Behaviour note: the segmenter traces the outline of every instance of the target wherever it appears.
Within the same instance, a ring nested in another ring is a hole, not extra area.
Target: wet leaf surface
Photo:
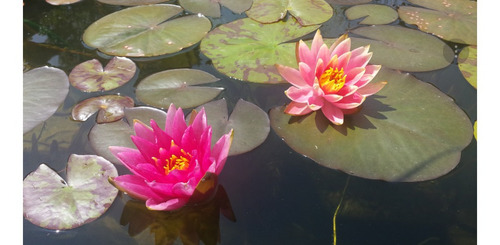
[[[247,10],[252,6],[253,0],[219,0],[215,1],[211,0],[179,0],[179,4],[185,9],[193,13],[200,13],[212,17],[220,17],[221,13],[221,6],[224,6],[236,13],[241,13]]]
[[[329,4],[322,0],[254,0],[250,9],[246,13],[248,17],[262,23],[272,23],[280,20],[286,17],[287,13],[289,13],[297,19],[300,24],[304,26],[309,25],[317,25],[325,22],[333,16],[333,9]]]
[[[360,18],[364,18],[358,23],[362,24],[373,25],[384,24],[388,24],[394,21],[399,17],[397,11],[390,7],[385,5],[373,4],[364,4],[362,5],[358,5],[351,7],[345,11],[346,17],[350,20],[354,20]]]
[[[468,46],[464,48],[463,48],[461,52],[459,53],[458,58],[458,66],[461,72],[464,77],[473,87],[477,89],[477,46]]]
[[[72,113],[72,119],[78,121],[85,121],[92,115],[98,111],[97,119],[97,123],[104,123],[116,121],[120,119],[124,116],[124,108],[130,107],[134,107],[134,100],[128,96],[110,95],[105,95],[103,96],[93,97],[85,100],[79,103],[73,108]]]

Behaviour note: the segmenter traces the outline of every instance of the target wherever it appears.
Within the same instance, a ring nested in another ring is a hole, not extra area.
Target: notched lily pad
[[[170,1],[168,0],[97,0],[100,2],[107,4],[113,5],[130,6],[144,5],[155,4]]]
[[[131,80],[135,74],[136,70],[136,66],[134,62],[127,58],[123,57],[115,57],[109,61],[104,70],[101,63],[96,58],[82,63],[73,68],[73,69],[69,75],[69,78],[71,85],[84,92],[89,92],[106,91],[114,89],[121,86]]]
[[[464,48],[463,48],[461,52],[459,53],[458,58],[458,66],[465,79],[475,88],[477,89],[477,46],[468,46]]]
[[[379,24],[388,24],[394,21],[399,17],[397,11],[390,7],[385,5],[375,4],[362,4],[364,5],[359,5],[351,7],[344,12],[348,20],[353,20],[364,17],[359,23],[360,24],[376,25]]]
[[[254,0],[250,9],[246,13],[248,17],[262,23],[271,23],[284,19],[288,12],[296,18],[300,24],[304,26],[309,25],[315,25],[323,23],[330,19],[333,15],[333,10],[331,6],[323,0]]]
[[[223,89],[219,87],[210,87],[196,86],[218,81],[219,79],[208,73],[200,70],[192,69],[174,69],[156,73],[145,78],[138,85],[136,91],[137,98],[142,102],[155,107],[166,108],[172,103],[179,107],[186,108],[192,108],[207,102],[218,96]]]
[[[214,17],[220,17],[221,13],[220,12],[221,5],[226,7],[232,11],[239,14],[247,10],[252,6],[253,0],[219,0],[213,1],[215,0],[179,0],[179,4],[185,9],[191,12],[196,13],[200,13],[207,16]]]
[[[128,96],[110,95],[105,95],[103,96],[93,97],[85,100],[79,103],[73,108],[72,112],[72,116],[73,120],[80,121],[85,121],[92,115],[98,111],[97,119],[97,123],[104,123],[116,121],[120,119],[124,116],[124,108],[130,107],[134,107],[134,100]]]
[[[67,176],[67,182],[62,178],[53,170],[43,163],[35,171],[30,173],[23,181],[23,213],[25,218],[34,224],[44,228],[57,230],[70,229],[75,228],[92,221],[98,218],[107,210],[114,200],[119,191],[108,182],[108,177],[115,177],[119,174],[113,164],[101,157],[93,155],[80,155],[72,154],[69,159],[66,170]]]
[[[205,36],[212,26],[210,21],[202,15],[190,15],[178,16],[183,10],[180,6],[168,4],[154,4],[127,8],[108,15],[98,20],[89,26],[85,31],[83,35],[83,40],[88,46],[99,49],[102,52],[109,55],[133,57],[148,57],[174,53],[198,43]]]

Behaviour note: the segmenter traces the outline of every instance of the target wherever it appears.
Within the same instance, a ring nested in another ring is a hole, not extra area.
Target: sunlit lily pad
[[[93,97],[85,100],[79,103],[73,108],[72,112],[72,116],[73,120],[80,121],[85,121],[92,115],[98,111],[97,120],[98,123],[103,123],[116,121],[120,119],[124,116],[124,108],[134,106],[134,100],[128,96],[112,95],[105,95],[103,96]]]
[[[191,12],[196,13],[200,13],[212,17],[220,17],[221,13],[220,12],[221,5],[225,6],[232,11],[236,13],[241,13],[249,9],[252,5],[253,0],[194,0],[179,0],[179,4],[185,9]]]
[[[419,29],[425,32],[433,34],[443,39],[459,43],[477,45],[477,2],[468,0],[445,0],[441,1],[431,0],[408,0],[414,4],[422,6],[425,8],[406,6],[400,6],[398,10],[400,17],[405,23],[417,25]]]
[[[477,121],[475,121],[474,124],[473,128],[474,126],[474,136],[477,141]]]
[[[92,221],[98,218],[107,210],[114,200],[119,191],[108,182],[108,177],[117,177],[117,171],[113,164],[101,157],[93,155],[80,155],[72,154],[69,159],[66,170],[67,182],[54,171],[45,164],[41,164],[35,171],[30,173],[23,181],[23,201],[24,217],[31,222],[36,225],[44,228],[58,230],[75,228]]]
[[[114,89],[121,86],[132,79],[136,71],[136,64],[131,60],[124,57],[115,57],[109,61],[105,68],[103,68],[101,63],[96,59],[86,61],[74,67],[69,75],[69,78],[71,85],[82,91],[87,92],[106,91]]]
[[[285,82],[275,68],[275,64],[280,64],[292,67],[297,67],[295,55],[295,43],[290,41],[301,37],[316,30],[319,26],[318,25],[302,27],[294,18],[290,18],[286,21],[281,21],[270,24],[263,24],[248,18],[244,18],[220,26],[211,31],[201,42],[201,51],[207,56],[212,59],[213,64],[217,70],[231,77],[242,80],[260,83],[276,83]]]
[[[333,10],[331,6],[323,0],[254,0],[250,9],[246,13],[248,17],[262,23],[272,23],[282,19],[286,16],[288,12],[296,18],[301,25],[315,25],[323,23],[330,19],[333,15]]]
[[[207,33],[211,28],[211,21],[202,15],[186,15],[178,17],[183,10],[180,6],[168,4],[153,4],[127,8],[108,15],[98,20],[89,26],[85,31],[83,35],[83,41],[90,47],[97,48],[104,53],[109,55],[133,57],[147,57],[160,55],[174,53],[198,43]]]
[[[459,53],[458,58],[458,66],[461,72],[467,81],[475,88],[477,88],[477,46],[468,46],[464,48],[463,48],[461,52]]]
[[[66,97],[69,91],[69,82],[68,77],[65,72],[57,68],[49,67],[46,66],[33,69],[23,74],[23,133],[28,132],[39,124],[47,119],[55,113]]]
[[[329,4],[340,5],[354,5],[366,3],[373,1],[371,0],[326,0]]]
[[[155,4],[170,1],[168,0],[97,0],[100,2],[107,4],[113,5],[132,6],[142,5]]]
[[[229,153],[229,155],[235,155],[247,152],[252,150],[264,142],[267,137],[270,130],[268,114],[260,108],[252,103],[240,99],[235,106],[230,116],[228,116],[228,110],[225,98],[217,101],[210,102],[199,107],[197,111],[204,107],[207,115],[207,123],[213,127],[212,145],[224,134],[227,134],[233,128],[233,139]]]
[[[172,103],[179,107],[186,108],[192,108],[207,102],[215,98],[224,89],[219,87],[210,87],[196,86],[218,81],[219,79],[208,73],[200,70],[192,69],[174,69],[156,73],[147,77],[140,82],[136,90],[136,97],[142,102],[156,107],[167,108]]]
[[[46,2],[52,5],[66,5],[74,3],[81,1],[82,0],[46,0]]]
[[[272,109],[270,113],[271,125],[274,130],[291,148],[324,166],[364,178],[408,182],[429,180],[447,174],[459,163],[462,150],[470,143],[473,133],[473,127],[469,118],[449,97],[430,84],[418,80],[410,75],[383,68],[373,81],[388,81],[387,85],[375,95],[368,97],[360,111],[346,117],[344,125],[334,126],[320,113],[314,113],[301,117],[293,117],[284,113],[282,107]]]
[[[388,24],[394,21],[399,17],[397,11],[390,7],[385,5],[375,4],[362,4],[364,5],[359,5],[351,7],[345,11],[346,17],[350,20],[366,17],[359,22],[361,24],[377,25],[378,24]]]

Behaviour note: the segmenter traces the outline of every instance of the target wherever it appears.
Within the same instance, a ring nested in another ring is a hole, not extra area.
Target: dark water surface
[[[24,219],[24,244],[155,244],[155,236],[173,237],[175,244],[182,244],[181,239],[167,233],[180,227],[189,227],[195,220],[204,226],[198,236],[208,244],[217,240],[222,244],[333,244],[333,224],[332,219],[345,187],[348,183],[336,221],[337,244],[475,244],[477,231],[476,217],[477,155],[475,138],[464,150],[460,164],[448,174],[435,180],[416,183],[391,183],[354,177],[341,172],[323,167],[293,151],[271,130],[267,140],[253,151],[228,158],[227,163],[219,178],[230,202],[236,221],[231,220],[213,208],[197,216],[189,216],[189,213],[159,218],[152,222],[149,213],[134,207],[127,195],[119,195],[107,212],[96,221],[68,231],[53,231],[38,227]],[[238,81],[227,77],[215,70],[196,45],[178,55],[151,60],[133,59],[139,70],[131,82],[117,89],[102,93],[84,93],[72,87],[64,103],[54,116],[76,127],[68,137],[38,139],[39,131],[31,131],[24,135],[24,157],[23,178],[44,162],[63,175],[69,154],[95,154],[88,144],[88,134],[95,121],[95,116],[84,122],[73,122],[69,119],[72,106],[87,98],[105,94],[123,94],[135,99],[134,90],[138,82],[153,73],[176,68],[194,68],[206,71],[221,79],[216,85],[226,88],[217,99],[225,97],[231,110],[240,97],[257,105],[266,110],[289,102],[282,92],[290,85],[265,85]],[[84,30],[96,20],[123,7],[103,4],[93,0],[87,0],[67,6],[52,6],[41,0],[24,1],[23,54],[25,69],[34,68],[46,65],[59,68],[69,74],[72,68],[84,61],[96,58],[106,65],[108,57],[85,47],[80,39]],[[468,115],[473,123],[476,119],[476,90],[462,77],[456,61],[444,69],[429,72],[413,73],[418,79],[431,83],[453,98]],[[347,21],[342,13],[349,6],[335,6],[336,15],[320,28],[324,37],[335,37],[358,26],[357,21]],[[214,27],[246,16],[234,14],[223,7],[221,19],[211,19]],[[395,7],[407,1],[372,1]],[[465,46],[448,43],[457,53]],[[196,237],[185,228],[182,236]],[[117,166],[120,174],[128,172],[123,166]],[[136,106],[144,105],[136,100]]]

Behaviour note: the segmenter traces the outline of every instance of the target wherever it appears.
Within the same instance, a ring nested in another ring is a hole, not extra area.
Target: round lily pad
[[[399,16],[405,23],[417,25],[419,29],[425,32],[433,34],[443,39],[459,43],[477,45],[477,2],[468,0],[445,0],[441,1],[429,0],[408,0],[412,3],[421,6],[425,8],[406,6],[400,6],[398,10]]]
[[[459,53],[458,58],[458,66],[465,79],[475,88],[477,89],[477,46],[468,46],[464,48],[463,48],[461,52]]]
[[[104,70],[101,63],[96,59],[86,61],[74,67],[69,75],[69,78],[71,85],[82,91],[87,92],[106,91],[114,89],[123,85],[132,79],[136,72],[136,64],[131,60],[124,57],[115,57],[109,61]]]
[[[97,0],[100,2],[107,4],[114,5],[131,6],[144,5],[155,4],[170,1],[168,0]]]
[[[85,31],[83,35],[83,40],[88,46],[96,48],[102,52],[109,55],[133,57],[147,57],[160,55],[174,53],[198,43],[207,33],[211,28],[211,21],[202,15],[190,15],[178,16],[183,10],[180,6],[168,4],[153,4],[127,8],[108,15],[98,20],[89,26]]]
[[[461,152],[472,140],[473,128],[470,120],[464,112],[456,105],[452,99],[430,84],[420,81],[410,75],[383,68],[374,79],[374,81],[388,81],[387,85],[378,93],[367,98],[359,112],[346,116],[344,125],[334,126],[321,113],[313,113],[300,117],[294,117],[283,113],[284,106],[270,110],[271,127],[294,150],[329,168],[340,170],[355,176],[372,179],[400,182],[409,182],[430,180],[446,174],[456,167],[460,160]]]
[[[230,116],[229,117],[225,98],[219,100],[210,102],[197,108],[198,112],[204,106],[207,118],[207,123],[212,126],[213,133],[212,140],[212,144],[213,146],[222,135],[229,133],[232,128],[233,130],[233,138],[230,149],[229,155],[235,155],[247,152],[252,150],[264,142],[268,135],[270,130],[268,114],[254,104],[241,99],[236,104]]]
[[[124,108],[134,106],[134,100],[128,96],[112,95],[105,95],[103,96],[93,97],[85,100],[79,103],[73,108],[72,112],[72,116],[73,120],[80,121],[85,121],[92,115],[98,111],[97,119],[97,123],[103,123],[116,121],[120,119],[124,116]]]
[[[30,173],[23,181],[23,209],[24,217],[31,222],[36,225],[44,228],[58,230],[75,228],[92,221],[98,218],[107,210],[114,200],[119,191],[108,182],[108,177],[115,177],[119,174],[113,164],[101,157],[93,155],[80,155],[72,154],[69,159],[66,170],[67,178],[67,182],[54,171],[45,164],[41,164],[35,171]]]
[[[212,17],[220,17],[221,13],[220,12],[221,5],[225,6],[232,11],[236,13],[241,13],[249,9],[252,5],[253,1],[251,0],[216,0],[218,1],[210,0],[179,0],[179,4],[185,9],[191,12],[196,13],[200,13]]]
[[[219,95],[223,88],[217,87],[211,87],[195,86],[198,85],[217,82],[219,79],[208,73],[200,70],[192,69],[174,69],[156,73],[145,78],[137,85],[136,94],[137,98],[142,102],[156,107],[167,108],[172,103],[179,107],[186,108],[192,108],[207,102]]]
[[[351,7],[345,11],[346,17],[350,20],[352,20],[364,17],[366,17],[358,23],[362,24],[374,25],[381,24],[388,24],[394,21],[399,17],[397,11],[390,7],[385,5],[375,4],[364,4],[362,5],[358,5]]]
[[[46,2],[52,5],[66,5],[74,3],[81,1],[82,0],[46,0]]]
[[[304,26],[309,25],[315,25],[323,23],[330,19],[333,15],[333,10],[331,6],[323,0],[254,0],[250,9],[246,13],[248,17],[262,23],[272,23],[280,20],[284,18],[288,12],[296,18],[300,24]]]
[[[46,66],[33,69],[23,74],[23,133],[26,133],[53,115],[65,99],[69,91],[69,82],[68,77],[65,72],[57,68],[49,67]]]
[[[293,17],[287,20],[269,24],[263,24],[248,18],[244,18],[220,26],[211,31],[201,42],[201,51],[212,60],[214,67],[219,71],[231,77],[242,80],[259,83],[279,83],[286,82],[280,75],[276,69],[274,64],[280,64],[292,67],[297,67],[295,55],[295,43],[289,43],[289,42],[316,30],[319,26],[318,25],[302,27]]]

